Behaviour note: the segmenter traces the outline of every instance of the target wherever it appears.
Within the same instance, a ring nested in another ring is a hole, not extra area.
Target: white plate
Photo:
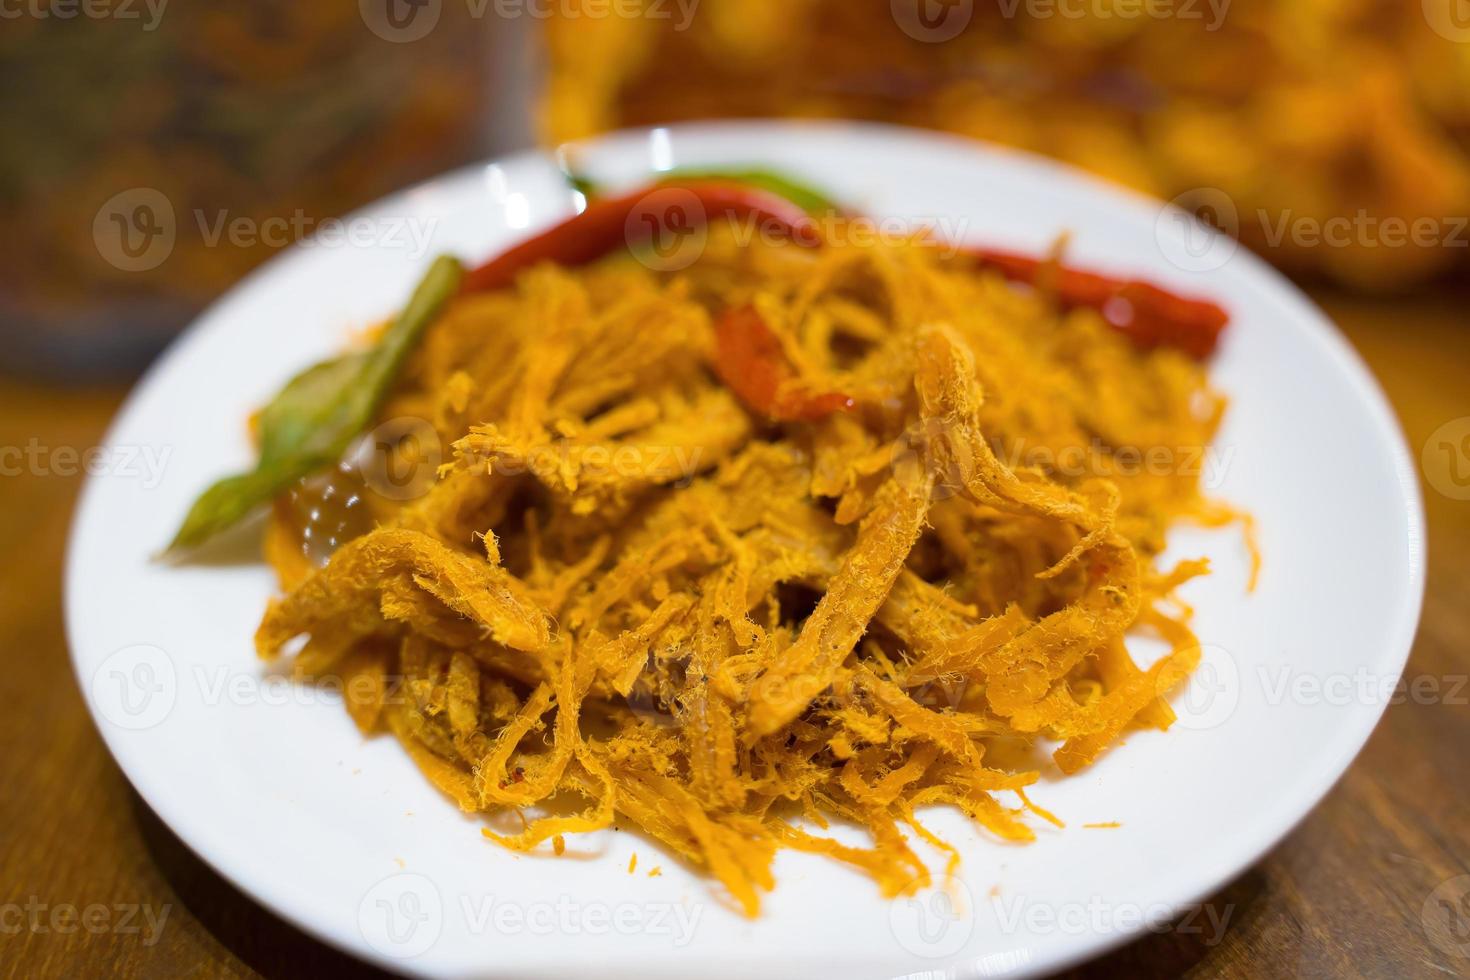
[[[147,802],[206,862],[265,905],[328,943],[395,970],[432,975],[564,976],[573,969],[636,977],[881,977],[932,970],[948,976],[1035,975],[1090,957],[1203,898],[1259,858],[1326,793],[1367,739],[1402,668],[1417,622],[1424,571],[1421,505],[1409,455],[1379,388],[1343,339],[1308,300],[1255,257],[1207,237],[1154,202],[1037,158],[917,131],[858,125],[737,123],[618,134],[585,146],[577,162],[601,178],[630,181],[654,166],[762,162],[810,180],[871,215],[964,219],[968,239],[1039,249],[1071,229],[1073,259],[1221,298],[1235,315],[1212,375],[1234,401],[1206,476],[1216,492],[1257,516],[1266,564],[1257,593],[1245,594],[1245,553],[1235,532],[1177,532],[1172,554],[1209,554],[1217,572],[1187,588],[1207,650],[1204,667],[1177,700],[1183,719],[1170,733],[1140,733],[1073,779],[1044,779],[1032,796],[1069,824],[1028,846],[1000,845],[948,810],[928,821],[964,852],[959,882],[948,892],[886,902],[869,880],[827,859],[783,852],[760,919],[741,918],[706,881],[631,832],[569,840],[567,857],[516,856],[481,838],[478,824],[432,790],[391,738],[362,739],[332,695],[288,686],[253,657],[251,636],[274,584],[258,562],[172,567],[150,562],[202,486],[253,458],[243,420],[289,376],[401,302],[435,251],[476,259],[568,214],[573,200],[548,157],[532,153],[457,172],[389,198],[359,214],[376,245],[295,247],[249,278],[208,311],[141,382],[108,435],[107,474],[89,480],[75,521],[67,571],[68,628],[78,679],[112,753]],[[1225,907],[1189,920],[1209,935]],[[412,232],[432,232],[428,250],[412,247]]]

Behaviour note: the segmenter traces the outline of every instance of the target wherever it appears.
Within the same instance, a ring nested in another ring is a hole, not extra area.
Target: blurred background
[[[63,975],[87,963],[253,975],[338,965],[334,955],[272,919],[203,868],[140,806],[102,748],[70,679],[60,624],[61,553],[86,450],[97,444],[131,381],[202,308],[269,256],[383,194],[469,161],[632,125],[723,116],[857,117],[937,129],[1049,155],[1197,213],[1291,275],[1343,328],[1385,385],[1420,461],[1431,531],[1429,596],[1410,671],[1461,693],[1395,705],[1344,784],[1269,860],[1231,887],[1230,901],[1247,909],[1216,949],[1178,933],[1148,938],[1099,967],[1145,975],[1385,975],[1383,964],[1414,962],[1432,975],[1470,975],[1470,960],[1426,932],[1420,904],[1438,883],[1467,871],[1470,816],[1462,752],[1470,736],[1461,680],[1470,668],[1470,568],[1470,325],[1470,4],[1462,0],[313,0],[0,0],[0,451],[0,546],[18,559],[0,565],[0,636],[22,662],[0,674],[3,821],[26,846],[0,856],[14,888],[179,904],[165,941],[146,949],[121,937],[19,936],[34,973]]]
[[[1050,155],[1199,213],[1302,281],[1358,296],[1410,295],[1459,283],[1470,263],[1470,9],[1460,0],[636,0],[381,0],[172,5],[161,0],[7,0],[0,51],[0,298],[6,367],[58,379],[135,373],[197,310],[270,254],[381,194],[463,163],[537,142],[551,144],[629,125],[724,116],[849,117],[931,127]]]

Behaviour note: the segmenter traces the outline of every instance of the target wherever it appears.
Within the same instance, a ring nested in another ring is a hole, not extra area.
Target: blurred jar
[[[0,29],[0,263],[0,315],[5,327],[0,362],[22,372],[74,377],[117,375],[137,370],[206,303],[288,242],[324,230],[323,222],[395,189],[525,139],[493,99],[491,45],[515,27],[470,5],[424,0],[267,0],[231,5],[171,4],[164,0],[26,0],[6,8]]]

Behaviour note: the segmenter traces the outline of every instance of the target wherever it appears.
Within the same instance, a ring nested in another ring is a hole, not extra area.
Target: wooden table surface
[[[139,799],[104,748],[74,683],[63,636],[60,579],[68,525],[80,479],[62,472],[0,477],[0,636],[6,661],[0,680],[0,965],[9,976],[298,975],[336,969],[370,972],[272,916],[228,885],[188,851]],[[1470,890],[1450,880],[1470,872],[1470,566],[1470,504],[1425,487],[1430,539],[1428,593],[1407,674],[1432,680],[1438,694],[1392,705],[1362,755],[1322,804],[1272,853],[1209,901],[1211,912],[1230,917],[1222,938],[1212,943],[1209,929],[1179,928],[1143,939],[1068,976],[1211,977],[1470,977]],[[1470,415],[1470,333],[1463,297],[1364,302],[1327,294],[1318,297],[1368,359],[1393,401],[1416,454],[1441,424]],[[119,390],[65,390],[0,381],[0,446],[95,446],[123,393]],[[67,907],[94,918],[70,924]]]

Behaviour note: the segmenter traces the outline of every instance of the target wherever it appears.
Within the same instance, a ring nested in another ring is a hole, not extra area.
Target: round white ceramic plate
[[[578,148],[577,166],[605,180],[631,183],[650,170],[690,164],[768,164],[814,183],[863,213],[936,222],[968,239],[1039,250],[1070,230],[1071,259],[1219,298],[1235,317],[1211,374],[1234,401],[1218,444],[1198,462],[1209,490],[1256,515],[1266,564],[1256,593],[1246,594],[1246,556],[1238,532],[1177,531],[1170,556],[1209,555],[1216,573],[1187,587],[1205,649],[1204,666],[1176,701],[1182,721],[1169,733],[1137,733],[1075,778],[1044,778],[1032,796],[1068,823],[1027,846],[1001,844],[945,809],[927,819],[964,854],[958,878],[945,889],[888,902],[867,879],[827,859],[783,852],[760,918],[743,919],[709,882],[630,830],[570,840],[566,857],[514,855],[481,838],[479,824],[432,790],[391,738],[362,739],[332,692],[293,687],[254,658],[250,637],[274,585],[270,571],[249,556],[180,568],[150,561],[207,482],[252,460],[244,419],[288,378],[400,304],[436,251],[477,259],[569,214],[575,201],[549,157],[530,153],[446,175],[359,212],[351,240],[294,246],[224,297],[155,366],[119,415],[75,519],[67,575],[68,627],[79,682],[112,753],[146,801],[205,861],[263,904],[326,942],[395,970],[424,975],[707,977],[1034,976],[1081,960],[1179,915],[1209,941],[1239,909],[1193,906],[1259,858],[1325,794],[1363,745],[1401,671],[1417,622],[1424,568],[1421,508],[1413,468],[1393,416],[1368,372],[1319,310],[1266,265],[1151,201],[1035,157],[915,131],[859,125],[739,123],[621,133]]]

